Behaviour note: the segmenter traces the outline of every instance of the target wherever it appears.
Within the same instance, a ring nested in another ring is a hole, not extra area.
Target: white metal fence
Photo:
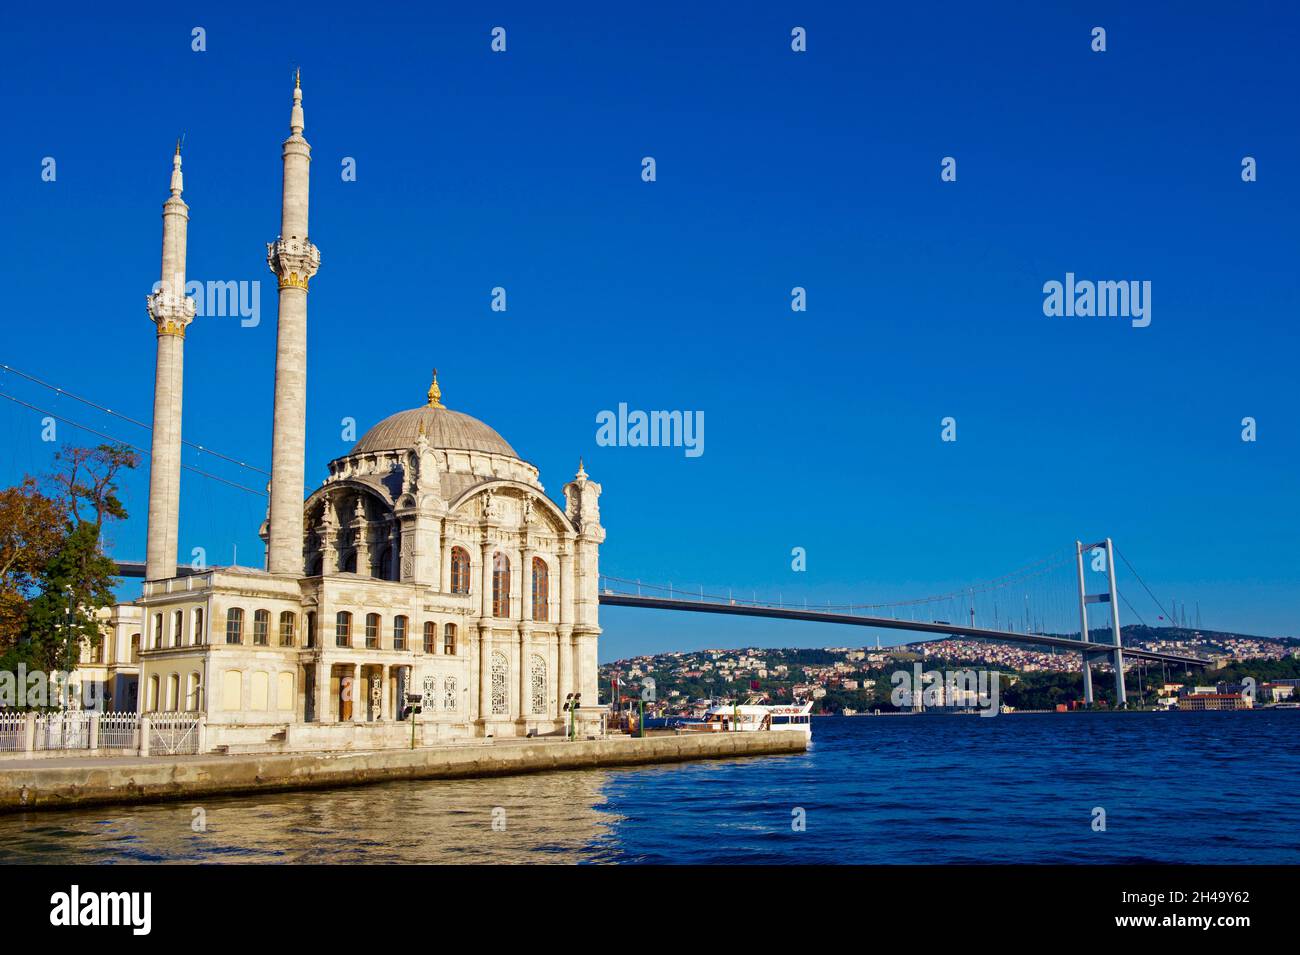
[[[26,714],[22,713],[0,713],[0,752],[16,752],[23,751],[25,747]]]
[[[43,714],[20,712],[0,712],[0,753],[21,753],[29,750],[46,752],[63,751],[139,751],[146,741],[149,753],[159,755],[195,754],[199,751],[201,722],[200,714],[193,712],[171,712],[140,714],[133,712],[99,712],[86,710]],[[146,719],[149,728],[147,741],[141,738],[141,731]]]
[[[90,720],[94,714],[89,711],[70,711],[40,716],[36,722],[35,746],[36,750],[81,750],[90,748]]]
[[[140,717],[136,712],[106,712],[99,715],[98,747],[102,749],[139,749],[139,734]]]

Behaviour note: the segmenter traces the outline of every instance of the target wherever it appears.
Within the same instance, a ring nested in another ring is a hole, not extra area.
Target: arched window
[[[193,645],[200,645],[206,642],[206,636],[204,632],[204,612],[202,608],[196,608],[194,612],[194,627],[192,641]]]
[[[509,559],[502,552],[496,552],[493,559],[493,617],[508,618],[510,614],[510,568]]]
[[[437,624],[433,621],[427,621],[424,625],[424,638],[423,643],[425,654],[432,654],[436,653]]]
[[[201,677],[198,672],[191,672],[188,677],[185,710],[190,712],[194,712],[200,710]]]
[[[226,644],[238,644],[242,643],[242,632],[244,613],[241,608],[230,608],[227,615],[226,636]]]
[[[160,613],[156,613],[153,618],[153,631],[151,645],[152,649],[158,649],[162,647],[163,631],[163,615]]]
[[[283,647],[291,647],[295,645],[295,633],[296,619],[295,614],[291,611],[283,611],[280,616],[280,645]]]
[[[309,611],[306,616],[306,623],[305,644],[307,648],[316,648],[316,615],[314,611]]]
[[[268,645],[268,636],[270,617],[269,611],[262,609],[255,611],[254,621],[253,644],[259,646],[264,646]]]
[[[546,561],[539,557],[534,557],[532,563],[532,620],[537,621],[547,621],[549,617],[549,570]]]
[[[103,655],[105,638],[101,637],[98,641],[90,644],[89,649],[89,662],[98,664],[103,662]]]
[[[379,647],[381,622],[379,614],[371,613],[366,615],[365,628],[365,646],[369,649],[375,649]]]
[[[405,650],[408,625],[408,618],[404,615],[399,615],[394,618],[393,635],[393,650]]]
[[[169,675],[167,687],[167,694],[164,706],[166,711],[175,711],[180,709],[180,678],[178,673],[173,673]]]
[[[174,647],[182,646],[184,633],[184,610],[176,610],[173,615],[173,625],[171,639],[171,645]]]
[[[468,552],[462,547],[453,547],[451,553],[451,592],[457,594],[468,594],[470,590],[470,560]]]
[[[455,655],[456,651],[456,646],[457,628],[455,624],[447,623],[444,628],[444,638],[443,651],[444,655]]]
[[[350,645],[352,616],[350,612],[344,611],[339,611],[336,616],[336,646],[341,647],[349,647]]]
[[[141,633],[132,633],[130,643],[130,661],[138,664],[140,655]]]
[[[145,711],[157,711],[159,706],[159,698],[160,678],[157,673],[151,676],[148,686],[148,696],[146,703]]]

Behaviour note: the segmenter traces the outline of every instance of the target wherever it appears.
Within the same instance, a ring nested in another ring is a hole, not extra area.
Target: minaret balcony
[[[185,295],[177,296],[171,288],[164,286],[146,296],[147,312],[158,328],[160,334],[177,334],[183,336],[185,327],[191,323],[196,314],[197,306],[195,300]]]
[[[318,272],[320,264],[320,252],[308,239],[295,237],[279,237],[275,242],[267,244],[267,262],[270,269],[278,277],[280,288],[289,287],[307,288],[308,280]]]

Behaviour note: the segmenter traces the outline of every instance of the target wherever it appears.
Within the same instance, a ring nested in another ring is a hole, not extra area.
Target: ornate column
[[[557,689],[560,706],[570,693],[575,692],[573,676],[573,656],[572,645],[574,596],[573,589],[574,574],[573,569],[572,537],[566,533],[561,542],[559,558],[560,570],[560,592],[559,596],[560,622],[557,628],[558,680]]]
[[[560,589],[559,600],[560,612],[559,623],[571,625],[574,619],[574,574],[572,544],[571,538],[566,535],[562,542],[559,556],[560,574]]]
[[[458,690],[465,701],[467,721],[473,722],[483,717],[480,703],[481,681],[479,666],[481,654],[480,648],[482,642],[479,636],[480,628],[473,625],[466,625],[461,636],[463,643],[462,651],[466,657],[466,682],[464,686],[458,686]]]
[[[531,664],[529,658],[529,654],[531,643],[531,626],[527,623],[519,623],[518,628],[519,668],[519,676],[518,683],[520,700],[518,718],[521,723],[533,715],[531,707]]]
[[[364,722],[363,716],[367,703],[366,695],[367,690],[362,681],[361,664],[353,664],[352,685],[352,722],[357,723]]]
[[[484,540],[482,546],[481,587],[482,592],[481,615],[485,620],[491,620],[493,616],[493,603],[492,599],[493,579],[493,562],[494,546],[490,541]]]
[[[317,697],[316,706],[317,722],[328,722],[330,715],[330,685],[331,667],[322,659],[315,664],[317,671]]]
[[[266,247],[268,267],[277,276],[279,295],[267,555],[267,568],[270,573],[300,575],[303,568],[303,494],[305,479],[305,407],[308,281],[319,270],[320,253],[308,239],[308,209],[310,146],[302,135],[304,125],[301,88],[296,78],[291,115],[291,136],[283,142],[282,214],[280,236]]]
[[[389,712],[388,700],[390,688],[389,684],[390,676],[390,669],[388,664],[384,664],[381,669],[379,703],[377,710],[377,720],[382,721],[388,719],[388,710]]]
[[[525,543],[520,552],[520,590],[519,611],[515,618],[520,621],[532,621],[532,560],[535,553],[525,539]]]
[[[181,198],[183,185],[179,142],[173,160],[169,197],[164,204],[160,287],[147,297],[147,312],[156,326],[156,357],[145,578],[151,580],[175,577],[178,546],[179,491],[181,460],[181,426],[184,335],[196,312],[196,302],[185,296],[188,207]]]
[[[324,502],[321,521],[318,530],[318,536],[321,542],[321,575],[331,575],[336,573],[338,568],[338,555],[337,551],[338,535],[338,524],[333,499],[327,496]]]
[[[451,592],[451,544],[447,541],[448,521],[444,518],[439,521],[438,532],[441,544],[438,559],[438,571],[439,591],[444,594]]]
[[[491,693],[491,633],[490,624],[481,624],[479,628],[479,717],[485,722],[492,716]]]
[[[369,524],[366,518],[364,497],[357,495],[353,518],[350,524],[355,552],[355,559],[356,573],[366,576],[370,576],[371,566],[369,531]]]

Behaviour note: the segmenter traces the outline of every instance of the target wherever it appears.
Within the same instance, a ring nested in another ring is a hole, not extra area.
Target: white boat
[[[722,702],[709,707],[700,722],[682,722],[678,727],[684,731],[704,732],[763,731],[801,732],[810,737],[812,700],[793,704],[772,705],[763,703],[760,696],[750,696],[744,703]]]

